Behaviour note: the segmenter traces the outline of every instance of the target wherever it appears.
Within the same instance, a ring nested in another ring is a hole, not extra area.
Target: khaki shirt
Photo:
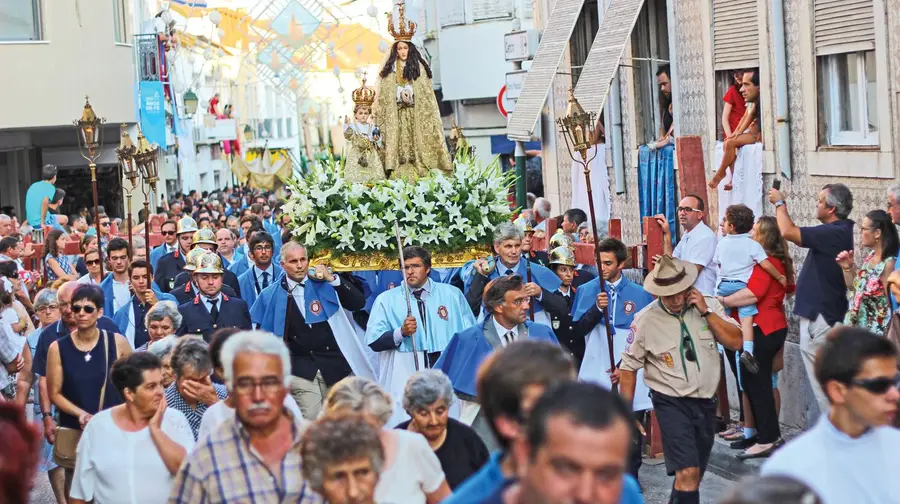
[[[655,301],[643,309],[635,316],[628,339],[629,343],[622,355],[621,370],[636,371],[644,367],[644,381],[650,389],[674,397],[711,398],[716,394],[720,378],[720,361],[715,338],[707,322],[696,309],[690,309],[684,316],[684,321],[693,340],[697,355],[697,363],[685,359],[683,367],[681,349],[681,327],[678,319],[668,313]],[[713,298],[706,297],[706,303],[714,313],[730,324],[740,327],[731,317],[727,316],[721,304]]]

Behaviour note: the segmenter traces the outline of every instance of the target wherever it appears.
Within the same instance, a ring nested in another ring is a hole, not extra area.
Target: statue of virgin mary
[[[395,39],[388,58],[379,75],[374,113],[374,120],[383,135],[384,143],[384,168],[389,177],[413,181],[428,174],[433,169],[450,172],[451,165],[445,142],[440,115],[432,84],[432,70],[411,41],[416,29],[416,23],[405,20],[404,5],[399,3],[399,26],[394,25],[392,13],[389,14],[388,29]]]

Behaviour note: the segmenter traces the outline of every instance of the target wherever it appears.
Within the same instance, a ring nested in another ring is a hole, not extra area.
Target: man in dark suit
[[[176,334],[181,335],[189,334],[202,336],[208,343],[210,334],[219,328],[232,327],[248,330],[252,328],[249,309],[245,301],[235,297],[230,297],[222,293],[222,282],[223,270],[221,258],[216,253],[208,252],[198,259],[197,267],[194,273],[197,286],[200,292],[191,300],[179,306],[179,311],[182,316],[182,323]]]
[[[196,282],[192,277],[188,277],[189,281],[177,284],[175,288],[169,293],[175,296],[176,300],[179,305],[183,304],[193,299],[199,292]],[[200,248],[195,248],[188,253],[185,260],[184,270],[179,276],[186,274],[191,276],[196,269],[198,259],[206,254],[207,250]],[[230,286],[224,283],[224,273],[223,275],[222,293],[227,296],[232,297],[239,297]]]
[[[544,296],[544,306],[551,319],[551,326],[559,341],[571,354],[579,367],[584,357],[586,346],[586,337],[596,325],[602,321],[602,311],[608,304],[608,297],[606,293],[599,294],[595,303],[584,315],[579,321],[573,323],[572,309],[577,288],[573,286],[574,270],[576,265],[573,251],[563,245],[550,251],[550,269],[554,271],[561,280],[559,289]]]
[[[215,234],[211,229],[205,228],[197,231],[192,235],[191,250],[202,249],[206,251],[217,252],[218,245],[216,239]],[[238,279],[236,275],[226,269],[223,274],[223,284],[230,288],[232,296],[242,297]],[[173,290],[177,290],[182,286],[190,282],[192,277],[191,273],[184,271],[186,264],[186,259],[182,267],[182,272],[178,274],[175,279],[175,286]],[[184,256],[187,258],[190,254]]]
[[[192,247],[193,235],[197,230],[197,224],[191,217],[184,217],[177,222],[176,234],[178,241],[178,246],[175,251],[162,256],[157,263],[156,272],[157,283],[162,291],[168,293],[176,287],[175,279],[183,270],[185,263],[185,257]]]

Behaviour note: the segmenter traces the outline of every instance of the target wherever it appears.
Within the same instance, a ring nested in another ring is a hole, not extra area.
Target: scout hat
[[[698,275],[698,271],[694,265],[667,255],[663,255],[646,278],[643,285],[644,289],[651,294],[659,297],[676,295],[686,290],[692,286]]]
[[[207,244],[217,246],[215,234],[211,229],[207,228],[197,230],[193,235],[192,240],[192,247],[199,244]]]
[[[210,252],[208,251],[197,259],[196,268],[194,273],[201,274],[223,274],[224,271],[221,259],[216,253]]]
[[[574,239],[568,234],[563,231],[560,227],[556,232],[550,239],[548,244],[551,251],[561,246],[564,246],[570,249],[574,249]]]
[[[184,217],[177,222],[177,227],[176,234],[179,235],[186,233],[195,233],[198,229],[196,221],[192,218],[188,217]]]
[[[576,265],[575,256],[572,250],[565,246],[561,246],[551,250],[549,254],[550,265],[565,265],[575,267]]]
[[[186,271],[192,272],[196,269],[199,258],[205,255],[207,251],[203,249],[198,247],[191,250],[185,257],[185,265],[183,269]]]

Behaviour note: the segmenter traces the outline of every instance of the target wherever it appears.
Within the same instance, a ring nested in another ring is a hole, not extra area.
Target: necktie
[[[269,272],[265,271],[263,273],[263,287],[262,285],[263,290],[267,288],[269,285],[268,277],[268,273]]]
[[[610,324],[614,325],[614,321],[616,314],[616,310],[617,298],[618,294],[616,288],[613,286],[611,286],[610,293],[610,301],[608,313],[610,318]]]
[[[504,339],[506,344],[507,345],[511,343],[515,340],[515,335],[514,331],[509,331],[504,335]]]
[[[211,317],[213,321],[216,321],[218,317],[219,311],[217,304],[218,303],[218,299],[210,299],[209,302],[211,306],[209,312]]]
[[[422,295],[425,289],[417,289],[413,291],[413,295],[416,299],[419,312],[420,316],[422,320],[423,329],[426,323],[426,312],[424,300],[422,300]]]
[[[507,269],[505,273],[505,275],[510,276],[514,274],[514,271],[510,269]]]

